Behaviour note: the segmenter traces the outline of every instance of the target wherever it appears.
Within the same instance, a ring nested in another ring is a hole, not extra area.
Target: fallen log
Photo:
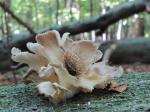
[[[115,41],[108,41],[101,44],[99,48],[103,53],[107,50],[106,49],[110,48],[111,45],[114,44],[117,46],[115,50],[112,53],[109,59],[109,63],[112,64],[118,64],[116,65],[123,64],[132,64],[137,63],[146,64],[150,64],[150,39],[148,38],[144,38],[144,37],[142,38],[134,39],[130,39]],[[0,47],[0,52],[1,50],[0,57],[0,71],[4,71],[9,70],[9,66],[11,65],[9,58],[10,58],[7,51],[6,46],[1,46],[4,44],[1,44]],[[15,43],[14,46],[15,46],[22,49],[22,50],[26,50],[26,47],[21,47],[22,45],[29,41],[33,41],[35,39],[33,38],[32,38],[33,40],[23,41],[19,41],[21,42],[18,44],[14,42],[17,42],[17,40],[15,41],[14,39],[13,43]]]
[[[111,55],[109,59],[109,63],[112,64],[132,64],[136,63],[141,64],[150,64],[150,39],[148,38],[140,38],[136,39],[130,39],[115,41],[108,41],[101,44],[99,48],[102,52],[105,52],[107,48],[108,49],[112,44],[115,44],[117,47],[116,48]]]
[[[79,112],[77,111],[84,112],[88,111],[93,112],[100,112],[98,111],[107,112],[126,112],[124,111],[131,112],[149,112],[150,110],[150,96],[149,98],[150,92],[149,86],[150,84],[150,73],[134,73],[126,75],[125,75],[117,81],[122,82],[128,84],[128,90],[123,93],[116,93],[104,90],[96,90],[92,93],[84,94],[79,94],[61,104],[55,105],[49,104],[47,99],[42,96],[38,94],[34,84],[28,85],[20,84],[12,86],[6,86],[0,87],[0,111],[23,112],[27,112],[36,111],[36,112],[40,111],[45,112],[45,111],[56,112]]]
[[[32,42],[30,41],[34,42],[35,41],[34,36],[36,35],[30,35],[32,34],[28,33],[24,32],[26,33],[22,33],[18,35],[13,35],[11,38],[13,39],[9,42],[11,43],[9,45],[11,46],[9,46],[7,45],[7,41],[6,39],[0,40],[0,71],[6,71],[11,69],[10,66],[12,65],[10,53],[10,49],[14,46],[18,48],[22,48],[20,49],[24,50],[28,49],[26,47],[26,43],[28,42]]]

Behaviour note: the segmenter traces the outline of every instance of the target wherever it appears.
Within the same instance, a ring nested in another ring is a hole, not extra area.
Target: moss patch
[[[28,85],[20,84],[13,86],[4,86],[0,87],[0,111],[3,112],[29,112],[33,111],[38,112],[119,112],[124,112],[128,111],[133,112],[150,111],[150,73],[133,73],[124,76],[117,81],[121,82],[129,84],[128,85],[128,89],[126,92],[122,93],[116,93],[104,90],[96,90],[92,93],[85,94],[81,93],[61,104],[55,105],[49,104],[47,99],[40,95],[38,93],[35,85],[33,84]]]

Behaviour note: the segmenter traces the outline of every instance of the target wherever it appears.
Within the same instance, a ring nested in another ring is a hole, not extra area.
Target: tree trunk
[[[49,104],[47,99],[42,96],[39,95],[36,89],[34,84],[30,85],[19,84],[14,86],[6,86],[0,87],[0,111],[9,112],[7,111],[14,112],[33,112],[31,111],[42,112],[149,112],[150,108],[150,99],[149,94],[150,96],[150,91],[149,87],[150,83],[149,78],[150,80],[150,74],[148,73],[131,73],[133,74],[125,75],[121,78],[118,80],[122,83],[126,83],[128,86],[128,90],[122,93],[116,93],[104,90],[96,90],[92,93],[84,93],[77,95],[72,98],[61,104],[55,105]]]
[[[60,14],[60,10],[59,12],[60,8],[59,10],[60,7],[59,0],[56,0],[56,24],[59,25],[60,21],[59,23],[60,20],[59,18]]]
[[[139,17],[134,18],[134,21],[131,26],[129,34],[129,37],[137,38],[145,36],[144,35],[144,28],[145,30],[144,25],[144,18],[137,16]]]

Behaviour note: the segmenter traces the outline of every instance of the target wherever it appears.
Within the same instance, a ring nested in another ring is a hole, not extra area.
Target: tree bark
[[[149,87],[150,83],[149,78],[150,80],[150,73],[133,73],[131,74],[125,75],[118,80],[119,82],[124,83],[128,85],[128,90],[122,93],[115,93],[110,91],[104,90],[96,90],[95,89],[93,93],[85,93],[79,94],[70,99],[63,103],[55,105],[49,104],[47,99],[42,96],[39,95],[36,88],[34,84],[28,85],[20,84],[13,86],[6,86],[0,87],[0,111],[4,111],[23,112],[30,112],[34,111],[39,112],[37,111],[44,112],[101,112],[149,112],[150,108],[150,99],[149,94],[150,96],[150,91]]]
[[[60,11],[59,12],[60,8],[59,0],[56,0],[56,24],[59,25],[59,21]]]
[[[149,42],[150,44],[150,40],[149,38],[145,38],[131,39],[130,37],[130,39],[115,41],[108,41],[101,44],[99,48],[103,53],[107,50],[105,49],[111,48],[109,47],[113,44],[115,44],[117,47],[110,56],[109,61],[110,64],[118,64],[116,65],[123,64],[132,64],[136,63],[143,64],[150,64],[150,46]]]
[[[11,58],[9,49],[7,47],[7,39],[2,39],[4,40],[0,40],[0,53],[1,51],[0,56],[0,71],[3,72],[9,70],[10,70],[11,67],[10,67],[12,63],[8,60]],[[31,41],[33,42],[35,41],[34,36],[36,35],[32,35],[29,33],[22,33],[18,35],[14,35],[11,37],[12,39],[9,44],[10,46],[8,47],[13,48],[11,47],[15,46],[22,49],[22,50],[26,50],[27,49],[26,47],[26,43]]]
[[[131,24],[129,33],[129,37],[137,38],[145,36],[144,35],[145,27],[144,22],[144,18],[138,16],[137,18],[134,18],[134,22]]]

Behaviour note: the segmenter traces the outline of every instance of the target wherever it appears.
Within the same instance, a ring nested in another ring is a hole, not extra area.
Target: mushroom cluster
[[[64,33],[61,39],[59,32],[55,31],[49,31],[42,34],[37,35],[36,38],[37,43],[33,43],[29,42],[27,44],[27,48],[31,51],[22,52],[20,49],[13,47],[11,51],[12,56],[12,60],[16,62],[25,63],[29,65],[30,70],[32,70],[36,71],[38,75],[33,77],[31,75],[30,78],[34,82],[38,83],[37,87],[40,93],[45,95],[45,96],[49,98],[52,103],[57,103],[65,100],[80,92],[92,92],[94,88],[98,88],[102,89],[107,88],[114,90],[121,92],[122,92],[126,89],[126,85],[119,85],[114,81],[114,77],[119,77],[123,74],[123,69],[120,67],[111,67],[106,64],[105,61],[98,62],[98,60],[100,60],[102,56],[102,51],[98,50],[94,43],[89,40],[87,40],[73,41],[72,39],[68,38],[69,33]],[[29,80],[29,76],[25,76],[25,80]]]

